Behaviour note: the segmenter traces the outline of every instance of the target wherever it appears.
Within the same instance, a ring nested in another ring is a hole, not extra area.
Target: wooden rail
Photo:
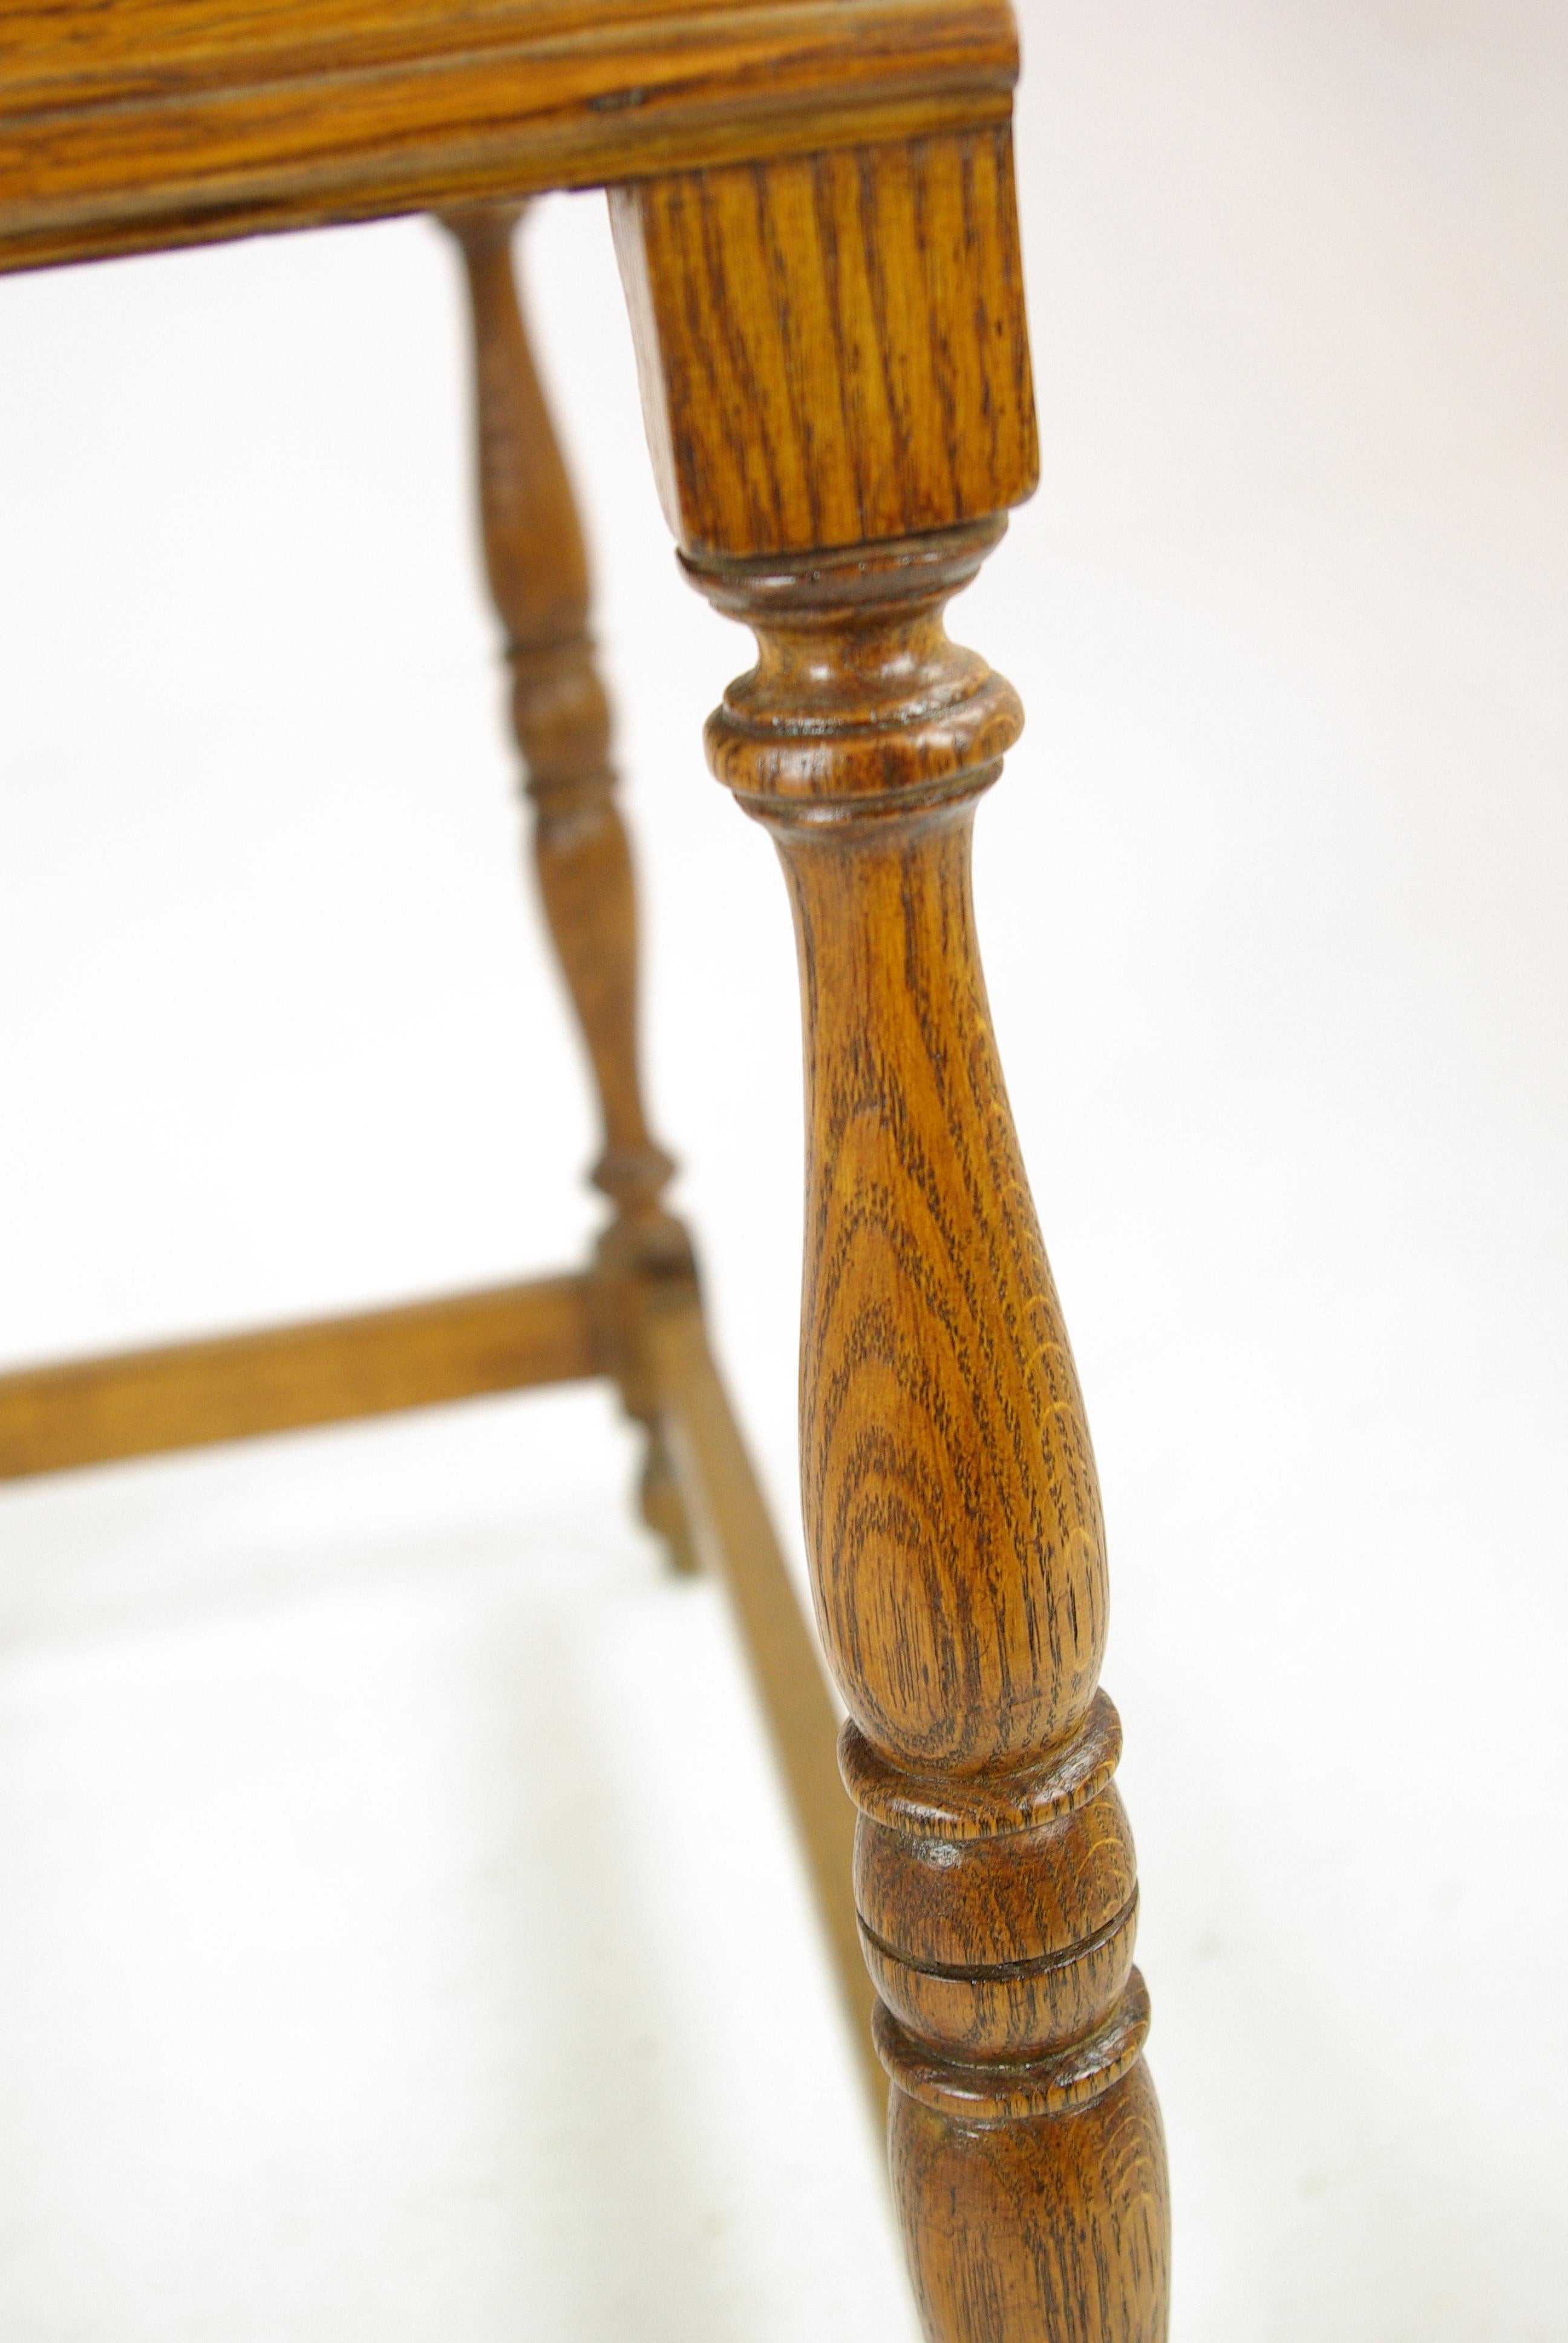
[[[855,1812],[839,1774],[836,1754],[839,1715],[827,1683],[816,1641],[788,1570],[752,1463],[708,1344],[695,1292],[690,1299],[648,1309],[642,1339],[659,1399],[660,1419],[701,1558],[728,1588],[792,1813],[871,2107],[879,2126],[885,2123],[889,2084],[872,2045],[871,2020],[876,1997],[860,1947],[852,1888]]]
[[[561,1276],[356,1315],[30,1369],[0,1378],[0,1482],[381,1414],[610,1373],[598,1332],[607,1307],[621,1310],[670,1460],[696,1552],[727,1588],[796,1825],[874,2115],[884,2117],[888,2084],[870,2041],[874,1994],[859,1944],[851,1887],[854,1812],[836,1765],[839,1714],[749,1454],[708,1344],[696,1282],[630,1278],[615,1303],[591,1273]]]
[[[415,1408],[538,1384],[591,1377],[601,1371],[594,1341],[588,1277],[567,1275],[362,1314],[23,1371],[0,1379],[0,1479],[15,1478]]]

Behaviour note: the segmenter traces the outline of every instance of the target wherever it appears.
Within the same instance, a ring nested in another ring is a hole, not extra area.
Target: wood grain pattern
[[[980,971],[968,873],[972,812],[1022,720],[1011,689],[946,637],[941,614],[1036,479],[1035,429],[1007,123],[1017,52],[1004,0],[21,0],[0,15],[0,267],[453,205],[475,304],[486,558],[508,639],[547,910],[595,1067],[607,1131],[598,1178],[617,1209],[588,1277],[364,1320],[7,1379],[0,1387],[0,1443],[72,1462],[601,1370],[660,1436],[655,1476],[724,1564],[840,1955],[854,1932],[875,1992],[871,2035],[888,2078],[894,2186],[930,2343],[1162,2343],[1168,2227],[1160,2118],[1142,2056],[1149,2001],[1131,1959],[1138,1912],[1133,1844],[1113,1782],[1121,1730],[1097,1680],[1107,1624],[1103,1527],[1082,1401],[1010,1118]],[[827,1793],[827,1700],[701,1331],[689,1246],[661,1202],[669,1167],[642,1116],[635,1055],[635,905],[587,628],[587,563],[511,285],[508,217],[472,206],[608,182],[660,494],[696,582],[757,632],[759,657],[708,729],[713,768],[776,838],[790,887],[803,982],[809,1137],[801,1389],[802,1482],[814,1599],[829,1663],[849,1711],[839,1758],[859,1819]]]
[[[638,350],[649,442],[668,522],[685,549],[740,555],[843,545],[923,531],[1010,507],[1031,493],[1039,468],[1009,130],[1007,126],[643,182],[611,192],[612,215]]]
[[[589,1278],[568,1275],[358,1315],[34,1369],[0,1378],[0,1478],[13,1478],[415,1408],[538,1384],[588,1378],[601,1373]]]
[[[688,570],[719,608],[752,626],[759,654],[708,728],[712,768],[775,836],[795,909],[804,1009],[808,1150],[800,1405],[803,1503],[819,1628],[847,1709],[840,1763],[859,1812],[854,1869],[862,1946],[879,1996],[875,2038],[892,2081],[890,2141],[900,2213],[930,2343],[1159,2343],[1165,2331],[1167,2233],[1162,2137],[1141,2054],[1148,2003],[1131,1958],[1138,1906],[1131,1838],[1113,1783],[1121,1728],[1097,1681],[1108,1616],[1101,1503],[1081,1395],[1011,1123],[981,975],[969,879],[972,815],[1022,720],[1015,694],[945,633],[941,612],[1001,535],[995,518],[901,541],[747,561],[688,556]]]
[[[894,2189],[901,2210],[918,2302],[929,2336],[987,2343],[1160,2343],[1167,2330],[1169,2216],[1161,2125],[1148,2070],[1140,2059],[1103,2093],[1074,2113],[1012,2126],[977,2127],[940,2114],[896,2090],[890,2144]]]
[[[689,564],[715,601],[756,628],[761,658],[709,728],[714,769],[770,827],[783,851],[798,925],[806,1005],[809,1159],[801,1412],[808,1537],[819,1563],[819,1606],[826,1645],[851,1715],[872,1744],[909,1771],[1010,1768],[1072,1735],[1092,1701],[1107,1628],[1103,1534],[1091,1451],[1075,1372],[1013,1132],[980,974],[968,876],[973,805],[1022,723],[1016,696],[978,659],[947,642],[940,609],[1000,534],[993,520],[884,558],[869,548],[777,565]]]
[[[1006,117],[1016,69],[1016,37],[1005,0],[618,0],[604,7],[573,0],[17,0],[0,13],[0,267],[15,267],[614,181],[638,175]]]

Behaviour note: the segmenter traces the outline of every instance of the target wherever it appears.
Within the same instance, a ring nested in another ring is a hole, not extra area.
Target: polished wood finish
[[[756,286],[741,303],[769,382],[728,424],[737,461],[719,464],[709,406],[681,391],[689,355],[724,328],[714,289],[750,281],[752,231],[708,194],[713,173],[634,196],[643,224],[703,206],[704,236],[667,244],[674,290],[647,298],[647,239],[622,255],[651,395],[651,434],[688,434],[669,464],[687,570],[717,608],[753,628],[758,659],[707,726],[711,769],[774,835],[795,911],[806,1046],[806,1259],[801,1293],[801,1492],[818,1627],[848,1713],[840,1764],[856,1805],[856,1904],[890,2091],[890,2160],[914,2283],[930,2343],[1160,2343],[1168,2327],[1166,2148],[1141,2050],[1150,2006],[1131,1959],[1138,1906],[1131,1839],[1113,1780],[1121,1727],[1097,1684],[1106,1633],[1104,1532],[1086,1415],[991,1038],[970,895],[971,815],[1023,723],[1013,689],[947,638],[942,613],[1004,532],[1001,511],[974,515],[985,474],[961,459],[914,469],[899,400],[866,403],[862,383],[913,381],[964,307],[927,273],[928,211],[891,214],[878,266],[901,299],[870,306],[857,334],[802,357],[791,331],[755,321]],[[1015,277],[959,250],[959,277],[985,321],[967,364],[944,358],[955,403],[922,423],[933,445],[1012,445],[995,504],[1034,478],[1022,303]],[[880,503],[875,541],[791,547],[801,524],[831,539],[850,512],[843,447],[855,444],[857,479],[920,478],[922,497]],[[820,208],[812,208],[772,270],[782,319],[821,262]],[[935,191],[976,141],[927,141],[897,167]],[[762,496],[820,452],[820,500]],[[902,510],[940,524],[907,533]]]
[[[1004,0],[22,0],[0,15],[0,268],[432,207],[458,237],[474,302],[486,563],[507,634],[544,903],[598,1083],[612,1221],[582,1277],[374,1318],[12,1377],[0,1385],[0,1439],[28,1470],[498,1388],[551,1373],[608,1373],[654,1437],[649,1510],[727,1578],[847,1987],[887,2077],[893,2183],[929,2343],[1163,2343],[1169,2220],[1160,2117],[1142,2055],[1149,2002],[1131,1959],[1138,1906],[1132,1841],[1114,1783],[1121,1726],[1098,1681],[1108,1616],[1103,1524],[1082,1400],[1008,1109],[980,971],[969,878],[972,814],[1022,721],[1012,689],[947,637],[942,616],[1036,481],[1035,425],[1008,127],[1017,47]],[[849,1713],[831,1775],[832,1707],[704,1335],[690,1246],[662,1202],[670,1163],[648,1133],[636,1076],[635,901],[590,645],[584,548],[518,311],[508,254],[517,202],[539,187],[608,184],[657,480],[689,575],[719,608],[753,628],[759,655],[708,727],[712,768],[776,840],[799,942],[807,1081],[807,1226],[801,1345],[801,1477],[813,1597],[828,1664]]]
[[[13,0],[0,14],[0,267],[31,266],[611,182],[656,172],[1006,118],[1017,65],[1016,37],[1005,0]]]
[[[590,1278],[585,1274],[551,1278],[368,1313],[38,1368],[0,1377],[0,1479],[9,1479],[411,1409],[535,1385],[583,1379],[601,1373]]]
[[[969,885],[972,813],[1022,723],[1013,690],[946,636],[942,613],[1001,535],[997,517],[879,545],[743,559],[687,556],[692,578],[721,610],[753,628],[759,655],[708,728],[713,770],[771,830],[785,866],[796,922],[804,1005],[808,1151],[800,1404],[803,1503],[819,1627],[848,1710],[840,1762],[860,1813],[854,1865],[862,1946],[879,1995],[875,2038],[892,2083],[890,2136],[895,2188],[920,2308],[930,2343],[1161,2343],[1167,2322],[1168,2212],[1160,2116],[1141,2056],[1149,2005],[1131,1959],[1137,1906],[1131,1841],[1112,1781],[1121,1732],[1097,1682],[1107,1623],[1104,1543],[1095,1469],[1077,1375],[1031,1204],[990,1028]]]
[[[995,128],[642,182],[612,191],[612,217],[636,340],[649,443],[668,523],[687,550],[747,554],[830,547],[910,533],[1004,508],[1030,495],[1037,478],[1035,420],[1008,128]]]
[[[638,1063],[638,926],[633,868],[610,759],[610,716],[589,633],[590,578],[581,524],[526,330],[512,256],[517,206],[451,211],[445,217],[464,260],[473,326],[479,510],[486,573],[504,633],[511,679],[511,718],[534,816],[534,858],[548,922],[594,1077],[604,1142],[592,1179],[615,1207],[617,1224],[604,1258],[612,1272],[650,1262],[689,1266],[689,1241],[661,1206],[674,1161],[648,1132]],[[691,1568],[696,1556],[680,1495],[641,1376],[629,1367],[621,1378],[622,1397],[648,1431],[640,1497],[645,1520],[663,1537],[677,1567]]]

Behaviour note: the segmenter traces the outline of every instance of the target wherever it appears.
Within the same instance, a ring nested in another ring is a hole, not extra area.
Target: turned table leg
[[[709,762],[779,847],[797,921],[805,1029],[808,1158],[800,1407],[803,1503],[818,1625],[849,1715],[840,1761],[859,1813],[854,1863],[861,1943],[878,1993],[876,2043],[892,2084],[889,2145],[916,2294],[931,2343],[1161,2343],[1167,2318],[1168,2219],[1161,2119],[1141,2054],[1149,2005],[1131,1959],[1137,1907],[1132,1842],[1113,1781],[1121,1728],[1098,1681],[1108,1614],[1101,1503],[1081,1393],[1010,1119],[981,979],[969,880],[971,820],[1022,721],[1013,690],[946,636],[942,610],[1000,538],[1003,510],[1033,486],[1033,427],[1005,131],[642,185],[616,197],[617,226],[663,493],[694,583],[756,634],[759,658],[709,724]]]
[[[498,206],[445,215],[465,260],[474,328],[479,498],[487,575],[505,634],[512,679],[512,718],[534,815],[534,858],[549,930],[590,1060],[605,1140],[592,1179],[613,1203],[616,1218],[600,1244],[608,1276],[653,1268],[690,1273],[688,1240],[661,1205],[674,1162],[648,1132],[638,1075],[637,906],[629,842],[616,800],[609,712],[589,633],[590,583],[584,539],[573,495],[528,343],[511,256],[519,207]],[[627,1407],[644,1423],[648,1443],[641,1486],[642,1512],[681,1568],[695,1566],[689,1529],[645,1377],[628,1349],[620,1379]]]

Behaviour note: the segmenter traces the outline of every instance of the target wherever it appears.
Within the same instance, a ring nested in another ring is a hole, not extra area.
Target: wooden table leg
[[[632,861],[609,753],[610,717],[589,630],[590,578],[580,521],[527,336],[511,255],[519,206],[475,208],[444,216],[465,259],[474,328],[479,494],[487,575],[505,633],[513,681],[512,717],[534,815],[534,856],[549,930],[589,1058],[602,1119],[605,1144],[592,1178],[616,1209],[600,1252],[611,1278],[651,1267],[690,1273],[689,1242],[661,1202],[675,1165],[648,1129],[638,1071],[637,910]],[[642,1512],[680,1568],[695,1566],[691,1534],[650,1392],[622,1346],[610,1346],[628,1364],[619,1379],[628,1409],[643,1422],[648,1443],[641,1485]]]
[[[911,2269],[930,2343],[1161,2343],[1167,2323],[1167,2207],[1161,2120],[1141,2053],[1149,2006],[1131,1958],[1137,1905],[1131,1840],[1113,1782],[1121,1730],[1097,1683],[1108,1614],[1100,1494],[1077,1377],[1030,1200],[995,1050],[975,939],[969,873],[972,813],[1022,722],[1012,689],[946,637],[941,612],[1001,536],[1001,512],[1033,486],[1033,426],[1005,132],[644,184],[616,197],[617,226],[664,497],[695,583],[756,633],[759,657],[709,725],[713,769],[776,838],[794,903],[803,992],[809,1139],[801,1371],[802,1494],[818,1620],[849,1715],[840,1760],[859,1811],[854,1868],[862,1947],[879,1995],[876,2041],[892,2082],[890,2149]]]

